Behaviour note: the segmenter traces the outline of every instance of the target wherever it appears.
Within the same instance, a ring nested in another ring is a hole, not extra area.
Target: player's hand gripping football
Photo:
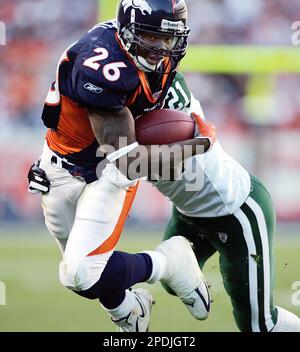
[[[207,151],[209,151],[212,147],[216,140],[216,127],[211,123],[206,120],[205,120],[199,115],[193,112],[194,113],[191,113],[192,118],[194,119],[197,125],[200,135],[195,138],[197,138],[201,139],[206,138],[210,141],[210,146]]]

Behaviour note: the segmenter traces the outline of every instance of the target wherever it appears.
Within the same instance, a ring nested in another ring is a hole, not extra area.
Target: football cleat
[[[210,310],[211,299],[208,287],[204,276],[199,266],[195,255],[189,242],[185,237],[179,236],[175,236],[161,243],[155,250],[163,253],[167,259],[167,267],[166,272],[161,280],[163,284],[168,285],[176,294],[186,306],[193,316],[197,319],[202,320],[206,319]]]
[[[122,332],[149,332],[149,326],[152,306],[155,302],[152,296],[148,291],[141,288],[138,288],[131,291],[134,295],[134,305],[130,313],[126,316],[120,319],[116,320],[112,319],[112,320],[118,327],[117,331]]]

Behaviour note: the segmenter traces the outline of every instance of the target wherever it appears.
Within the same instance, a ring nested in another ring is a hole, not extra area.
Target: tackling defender
[[[185,170],[181,178],[172,182],[161,180],[153,183],[156,188],[173,202],[173,214],[165,231],[164,240],[183,233],[194,245],[194,250],[201,268],[210,257],[217,251],[219,252],[220,269],[223,279],[224,286],[231,299],[234,317],[240,331],[255,332],[300,332],[300,319],[292,313],[280,307],[274,306],[273,301],[274,271],[274,257],[273,240],[276,222],[276,218],[271,196],[262,182],[257,178],[251,175],[240,165],[224,151],[219,143],[215,142],[211,150],[205,154],[194,156],[184,162]],[[173,85],[166,100],[166,106],[172,109],[180,107],[188,113],[197,113],[203,117],[203,112],[199,103],[190,92],[182,76],[178,76],[177,84]],[[196,173],[203,175],[203,185],[194,184],[201,178],[196,178]],[[168,292],[172,293],[168,286],[164,285]]]
[[[130,179],[125,168],[122,172],[118,169],[129,152],[141,148],[135,140],[134,119],[148,111],[162,107],[167,93],[177,73],[179,62],[185,54],[189,30],[186,24],[187,12],[184,0],[122,0],[119,5],[117,20],[99,24],[66,50],[59,61],[56,79],[53,83],[46,99],[42,118],[48,129],[46,140],[39,164],[29,171],[30,189],[38,188],[43,191],[42,204],[47,228],[57,241],[63,253],[63,258],[59,267],[60,280],[62,284],[78,294],[89,299],[98,299],[111,316],[113,321],[123,331],[147,331],[149,323],[152,297],[145,289],[129,290],[132,285],[141,282],[153,283],[162,279],[173,289],[183,302],[195,301],[195,305],[185,304],[197,320],[206,318],[209,310],[210,297],[195,256],[187,240],[178,236],[164,242],[154,250],[136,254],[114,251],[136,192],[138,180]],[[192,146],[194,155],[199,144],[206,152],[212,145],[215,138],[215,127],[198,118],[197,125],[202,137],[179,143],[183,149],[184,144]],[[97,179],[97,165],[106,158],[108,162],[100,177]],[[126,137],[128,144],[121,148],[119,144],[119,137]],[[97,157],[97,150],[100,145],[107,157]],[[117,152],[111,152],[107,146],[112,146]],[[149,152],[144,161],[148,163]]]

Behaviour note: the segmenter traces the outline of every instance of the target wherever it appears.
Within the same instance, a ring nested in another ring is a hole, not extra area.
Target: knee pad
[[[98,281],[105,266],[106,265],[93,265],[89,259],[85,257],[81,259],[76,259],[64,258],[61,262],[59,266],[59,276],[61,284],[71,290],[76,291],[81,291],[89,289],[91,287]]]

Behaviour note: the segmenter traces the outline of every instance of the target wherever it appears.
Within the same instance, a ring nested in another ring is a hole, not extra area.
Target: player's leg
[[[237,325],[241,331],[264,332],[273,330],[279,320],[282,310],[277,310],[273,303],[274,267],[273,258],[274,254],[273,245],[273,238],[275,226],[275,213],[270,195],[258,179],[252,177],[252,189],[249,197],[239,210],[231,216],[214,219],[213,233],[208,234],[208,238],[220,253],[220,268],[223,279],[224,286],[230,297],[233,307],[233,312]]]
[[[275,232],[276,219],[275,212],[270,194],[269,193],[262,182],[257,177],[251,176],[252,184],[252,191],[249,198],[246,201],[247,206],[251,209],[256,218],[258,225],[266,223],[265,229],[264,231],[264,224],[259,230],[261,235],[265,230],[268,234],[270,257],[269,255],[270,277],[270,294],[271,298],[270,305],[270,311],[273,307],[272,296],[272,291],[274,287],[274,263],[273,259],[274,255],[274,251],[272,239],[271,231]],[[280,307],[276,306],[277,314],[277,319],[273,329],[268,331],[277,332],[300,332],[300,318],[294,314]],[[263,247],[267,246],[266,234],[265,236],[260,236]],[[268,258],[264,259],[264,265],[268,268]]]
[[[106,228],[104,224],[111,224],[116,226],[112,231],[112,241],[121,229],[123,220],[126,216],[127,211],[130,207],[130,196],[125,197],[124,207],[120,198],[121,214],[114,225],[114,215],[108,214],[110,194],[99,189],[99,203],[97,199],[96,190],[70,175],[68,171],[51,162],[53,152],[45,145],[41,159],[40,167],[45,171],[51,183],[50,192],[42,196],[42,203],[46,224],[49,231],[55,238],[64,256],[60,266],[60,275],[62,283],[73,286],[83,285],[83,288],[92,286],[93,282],[99,279],[101,271],[106,262],[98,259],[101,255],[92,255],[88,258],[84,258],[83,263],[80,264],[82,253],[91,242],[90,231],[95,228],[77,224],[74,228],[74,222],[81,223],[89,219],[96,224],[100,224],[99,233],[103,235]],[[151,259],[146,255],[132,255],[115,252],[109,261],[113,264],[107,267],[112,268],[122,277],[126,278],[126,270],[130,272],[133,267],[138,267],[140,275],[136,280],[144,281],[143,271],[146,266],[150,276]],[[152,297],[144,289],[133,293],[126,293],[127,307],[130,302],[137,305],[136,312],[141,306],[145,313],[146,319],[140,319],[139,323],[141,330],[146,329],[143,325],[149,317],[149,312],[152,302]],[[106,297],[107,307],[116,300],[114,292],[105,292],[105,285],[101,285],[104,287],[100,295]],[[123,281],[108,274],[111,269],[104,272],[103,282],[118,282]],[[83,194],[86,187],[90,194],[94,193],[94,198],[90,196],[82,198],[90,200],[86,206],[79,199]],[[101,248],[97,248],[102,238],[91,231],[98,238],[89,250],[95,249],[101,252]],[[70,279],[74,275],[74,285],[66,280],[66,276]],[[80,203],[86,212],[78,211]],[[68,238],[74,229],[75,233],[71,240]],[[109,241],[104,241],[103,245],[104,251]],[[127,267],[124,263],[125,255],[127,259]],[[75,219],[76,211],[80,219]],[[125,290],[121,293],[125,296]]]
[[[171,219],[170,219],[164,232],[164,241],[174,236],[180,235],[186,237],[193,245],[193,249],[199,264],[199,265],[202,270],[206,262],[216,251],[216,250],[207,239],[204,233],[202,234],[193,223],[192,221],[188,221],[188,218],[184,219],[177,209],[173,205],[172,215]]]
[[[252,183],[252,187],[250,195],[241,209],[250,221],[254,237],[256,248],[261,247],[261,260],[257,256],[258,275],[261,275],[261,284],[258,279],[258,294],[259,310],[264,309],[264,314],[259,312],[260,318],[263,314],[264,318],[260,320],[261,331],[296,331],[300,332],[300,319],[293,314],[280,307],[275,307],[273,303],[274,275],[274,255],[273,238],[275,230],[276,220],[275,212],[271,197],[269,193],[261,181],[252,175],[251,179]]]
[[[264,332],[272,330],[277,320],[277,311],[273,303],[274,275],[274,252],[273,239],[275,231],[276,221],[276,217],[274,208],[271,197],[263,185],[254,178],[252,178],[251,183],[252,185],[250,194],[247,200],[242,206],[234,215],[241,225],[243,232],[243,237],[247,247],[247,253],[248,265],[246,266],[248,274],[249,294],[251,313],[251,331],[257,332],[258,331]],[[244,317],[243,310],[236,306],[236,320],[243,321]]]
[[[91,299],[98,299],[116,322],[119,326],[125,321],[124,331],[131,331],[130,328],[145,331],[148,325],[152,300],[151,295],[146,291],[129,291],[128,288],[138,282],[145,282],[152,273],[152,260],[147,254],[132,254],[121,252],[113,252],[118,241],[136,192],[136,187],[120,188],[108,181],[104,176],[95,182],[86,186],[77,204],[75,220],[69,236],[63,259],[60,264],[60,279],[62,284],[82,296]],[[138,316],[133,316],[135,312]]]
[[[55,238],[62,253],[64,252],[68,238],[70,232],[74,222],[77,202],[85,186],[85,183],[75,178],[66,170],[61,168],[55,164],[51,164],[51,158],[54,154],[45,143],[41,158],[40,167],[46,172],[47,176],[51,183],[50,190],[47,194],[42,195],[41,202],[45,219],[45,223],[50,234]]]
[[[92,298],[100,298],[102,303],[106,303],[107,307],[123,301],[125,291],[122,297],[117,297],[120,293],[118,289],[111,289],[110,297],[106,297],[105,287],[109,280],[110,287],[122,287],[127,288],[136,283],[148,279],[151,274],[152,264],[148,255],[140,254],[134,255],[114,250],[118,242],[138,187],[120,188],[109,182],[105,177],[101,177],[98,181],[86,186],[78,202],[75,220],[71,231],[60,270],[62,283],[73,290],[79,292],[88,291]],[[101,275],[102,285],[96,285]],[[114,299],[119,301],[114,304]]]
[[[86,186],[78,201],[74,224],[69,236],[63,259],[60,265],[60,279],[62,284],[82,296],[91,299],[99,299],[102,304],[112,317],[114,322],[124,331],[146,330],[149,322],[152,298],[146,290],[130,291],[127,289],[138,282],[144,282],[148,280],[152,283],[159,280],[165,276],[171,281],[168,259],[165,253],[159,249],[145,253],[131,254],[118,251],[113,252],[118,241],[128,213],[135,195],[136,187],[127,188],[120,188],[111,183],[106,177],[102,176],[99,180]],[[185,258],[190,258],[190,254],[183,248],[178,249],[186,254]],[[192,275],[198,271],[193,268]],[[184,285],[184,281],[179,284]]]
[[[273,328],[277,318],[277,312],[273,304],[273,237],[275,221],[275,217],[274,212],[269,194],[255,185],[257,184],[252,184],[252,191],[250,196],[240,209],[232,215],[213,219],[211,228],[207,234],[208,238],[218,250],[220,254],[220,269],[223,279],[223,283],[226,290],[230,297],[233,308],[233,314],[238,327],[242,331],[250,331],[254,332],[265,331],[269,331]],[[259,206],[253,205],[254,201],[253,196],[257,202],[259,197]]]
[[[86,186],[78,202],[75,220],[68,241],[63,260],[60,266],[60,279],[63,284],[80,295],[92,299],[98,298],[118,325],[128,322],[128,316],[132,317],[133,312],[139,312],[132,306],[133,302],[136,307],[140,307],[140,297],[144,295],[127,289],[138,282],[146,282],[153,283],[161,279],[166,280],[183,301],[202,284],[200,273],[195,256],[188,242],[183,238],[174,238],[159,245],[156,250],[135,254],[131,254],[118,251],[114,251],[135,195],[136,187],[127,188],[119,188],[112,183],[103,174],[98,181]],[[199,319],[203,318],[204,313],[199,307],[202,301],[198,303],[197,297],[194,310],[188,307],[194,316]],[[150,311],[151,303],[151,298],[149,294],[145,299],[143,310]],[[173,253],[177,258],[180,254],[186,265],[182,267],[177,261],[173,263]],[[126,330],[132,327],[121,325]],[[141,310],[139,315],[143,315]],[[186,272],[190,273],[186,276]]]
[[[181,216],[181,215],[175,207],[173,207],[172,216],[165,230],[164,235],[164,240],[167,240],[176,236],[183,236],[187,239],[192,243],[192,247],[200,268],[202,269],[207,259],[216,252],[216,251],[206,239],[201,235],[197,229],[192,223],[188,224],[188,221],[184,221]],[[207,313],[209,312],[211,300],[208,286],[205,278],[202,273],[202,279],[204,284],[200,291],[201,295],[204,299],[206,305]],[[163,279],[161,283],[165,290],[172,295],[177,295]],[[206,314],[205,318],[208,316]]]

